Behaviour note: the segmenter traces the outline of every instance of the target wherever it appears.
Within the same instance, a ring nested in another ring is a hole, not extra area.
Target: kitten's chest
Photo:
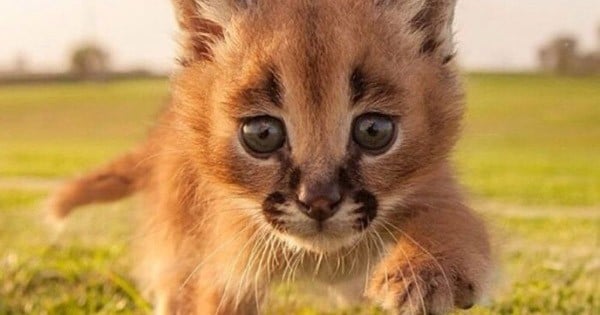
[[[289,281],[308,282],[317,282],[333,286],[346,286],[349,282],[355,287],[357,282],[365,282],[384,255],[385,249],[373,248],[360,243],[357,247],[348,251],[332,254],[315,254],[303,253],[284,261],[276,276],[276,280],[285,282]]]

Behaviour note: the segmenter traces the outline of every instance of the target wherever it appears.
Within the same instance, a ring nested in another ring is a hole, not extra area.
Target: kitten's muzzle
[[[332,183],[318,183],[320,184],[306,185],[302,185],[297,198],[302,212],[309,217],[317,221],[322,222],[332,217],[339,209],[339,205],[342,200],[342,195],[338,184]]]

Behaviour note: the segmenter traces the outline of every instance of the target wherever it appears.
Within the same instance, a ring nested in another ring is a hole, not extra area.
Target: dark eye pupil
[[[268,128],[268,127],[266,128],[258,135],[260,139],[264,140],[268,138],[270,134],[270,132]]]
[[[367,133],[372,137],[376,137],[378,135],[379,131],[378,131],[375,123],[374,123],[367,129]]]
[[[243,124],[241,131],[241,137],[245,148],[252,154],[257,154],[262,157],[266,154],[273,153],[283,146],[285,139],[285,129],[283,123],[278,119],[268,116],[262,116],[249,119]]]
[[[389,116],[373,113],[360,116],[355,120],[353,130],[353,139],[363,149],[372,153],[383,153],[381,151],[387,148],[393,141],[395,133],[395,124]]]

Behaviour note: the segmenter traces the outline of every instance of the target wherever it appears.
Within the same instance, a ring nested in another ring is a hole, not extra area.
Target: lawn
[[[454,157],[463,181],[472,193],[473,202],[492,227],[499,265],[492,294],[473,314],[600,314],[600,113],[600,78],[564,78],[530,75],[471,74],[466,79],[468,94],[468,110],[464,136]],[[136,289],[128,274],[132,263],[128,248],[131,240],[135,201],[129,200],[109,205],[94,206],[76,213],[67,224],[64,234],[58,237],[45,227],[40,212],[44,197],[61,179],[81,172],[116,155],[143,137],[160,108],[168,99],[168,84],[160,79],[103,83],[66,83],[42,85],[0,87],[0,314],[146,314],[151,308]],[[328,310],[327,303],[301,293],[293,287],[280,287],[274,293],[268,314],[379,314],[371,308]]]

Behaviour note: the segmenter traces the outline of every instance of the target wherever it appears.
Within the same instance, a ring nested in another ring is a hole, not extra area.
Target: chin
[[[291,231],[277,233],[280,238],[297,250],[304,250],[315,253],[320,254],[335,253],[347,249],[353,248],[360,240],[363,233],[354,230],[350,231],[333,231],[335,230],[325,228],[319,231],[315,230],[311,232],[304,231],[295,233]]]

